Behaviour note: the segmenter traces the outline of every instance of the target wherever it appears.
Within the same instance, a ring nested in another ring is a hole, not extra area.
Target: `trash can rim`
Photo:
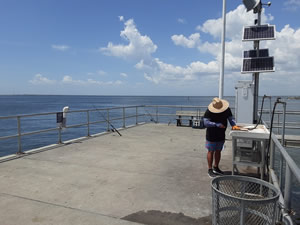
[[[260,179],[251,177],[234,175],[225,175],[227,176],[222,176],[214,178],[211,182],[211,185],[214,190],[219,193],[228,197],[238,199],[238,200],[254,202],[259,201],[272,201],[277,198],[279,198],[279,196],[280,194],[278,189],[273,185],[272,184]],[[230,180],[245,181],[249,181],[255,183],[264,185],[271,189],[271,190],[275,192],[275,195],[271,197],[267,197],[262,199],[249,199],[237,197],[220,191],[213,185],[217,182],[222,180]]]

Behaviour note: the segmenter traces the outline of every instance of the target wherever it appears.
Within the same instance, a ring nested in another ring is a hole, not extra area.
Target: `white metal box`
[[[254,94],[254,85],[252,81],[238,81],[237,85],[235,87],[236,91],[235,114],[235,118],[237,123],[243,123],[252,124],[253,122],[253,114]]]

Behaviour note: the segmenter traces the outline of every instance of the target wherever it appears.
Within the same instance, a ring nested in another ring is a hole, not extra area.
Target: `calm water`
[[[194,96],[190,97],[184,96],[75,96],[17,95],[0,95],[0,117],[6,116],[30,114],[50,112],[60,112],[64,106],[69,106],[71,111],[85,109],[105,108],[125,106],[146,105],[182,105],[207,106],[211,101],[213,97]],[[56,121],[56,114],[48,116],[30,117],[23,118],[21,121],[22,132],[29,132],[44,129],[54,128],[57,126]],[[43,134],[24,136],[22,139],[22,151],[57,143],[58,139],[57,131]],[[17,134],[17,123],[16,119],[4,120],[0,120],[0,136],[8,136]],[[17,138],[7,140],[0,140],[0,157],[6,155],[16,153],[18,148],[17,142]],[[63,141],[87,135],[87,127],[80,127],[63,130]],[[86,123],[86,113],[73,113],[68,115],[67,122],[68,126],[73,124]],[[287,110],[291,110],[300,111],[300,100],[291,99],[285,96],[282,100],[287,102]],[[91,125],[91,134],[102,132],[107,129],[107,123]],[[106,112],[92,112],[90,116],[90,121],[95,121],[107,116]],[[292,149],[288,151],[299,166],[300,164],[300,158],[299,149]],[[122,110],[112,110],[110,113],[110,118],[118,117],[122,117]],[[300,116],[287,116],[287,121],[300,122]],[[165,118],[160,118],[160,122],[170,123],[175,123],[175,119]],[[151,114],[155,114],[155,109],[140,110],[139,113]],[[234,107],[235,97],[225,97],[230,103],[231,107]],[[170,109],[160,109],[158,113],[175,113],[176,109],[171,112]],[[286,130],[287,134],[295,134],[300,135],[300,130]],[[114,127],[122,127],[122,121],[112,121]],[[135,115],[135,108],[126,111],[126,115]],[[135,118],[126,120],[126,125],[130,125],[135,123]],[[270,109],[270,104],[268,98],[265,102],[264,109]],[[146,116],[140,121],[150,121],[154,117]],[[293,191],[298,197],[300,194],[300,188]],[[272,108],[276,98],[272,99]],[[279,104],[278,109],[280,110],[282,106]],[[296,204],[298,209],[300,209],[300,205]],[[259,102],[259,110],[261,104]],[[269,117],[263,118],[267,120]]]
[[[182,105],[207,106],[211,101],[213,97],[193,96],[101,96],[76,96],[34,95],[0,95],[0,116],[6,116],[30,114],[50,112],[60,112],[64,106],[69,106],[71,111],[84,109],[107,108],[123,106],[148,105]],[[21,122],[22,132],[29,132],[44,129],[54,128],[57,126],[56,121],[56,115],[22,118]],[[26,150],[56,143],[58,140],[57,131],[53,132],[36,135],[31,135],[22,137],[22,149]],[[8,120],[0,120],[0,136],[17,135],[17,122],[15,118]],[[0,140],[0,156],[16,153],[17,149],[17,139]],[[63,133],[63,140],[67,140],[87,135],[87,127],[80,127],[64,130]],[[86,113],[73,113],[68,115],[68,125],[82,123],[86,123]],[[296,100],[283,98],[287,103],[288,110],[296,110],[300,111],[300,100]],[[91,121],[103,120],[107,116],[105,111],[92,113],[90,116]],[[107,130],[107,124],[98,125],[91,126],[91,133],[97,133]],[[112,110],[110,113],[110,118],[122,117],[122,110]],[[143,110],[142,108],[140,113],[151,114],[156,114],[151,108]],[[300,116],[296,117],[287,116],[287,121],[300,121]],[[158,113],[174,113],[176,109],[171,112],[170,109],[165,109],[161,108]],[[170,118],[160,118],[160,122],[171,122],[175,123],[175,117],[172,121]],[[232,107],[234,107],[235,97],[226,97]],[[122,121],[112,121],[114,127],[122,127]],[[135,115],[135,108],[126,111],[126,115]],[[135,124],[135,117],[126,121],[126,125]],[[269,100],[265,100],[264,110],[270,108]],[[143,121],[149,121],[154,117],[147,116],[140,119]],[[298,130],[287,130],[287,133],[298,134],[300,135]],[[273,97],[272,107],[276,98]],[[281,104],[277,109],[281,109]],[[296,153],[296,157],[300,157]]]
[[[210,103],[212,97],[171,97],[149,96],[72,96],[20,95],[8,96],[0,96],[0,116],[6,116],[30,114],[50,112],[61,112],[64,106],[69,106],[71,111],[84,109],[107,108],[124,106],[147,105],[184,105],[205,106]],[[22,133],[45,129],[54,128],[57,126],[56,121],[56,115],[32,117],[21,118]],[[57,131],[53,132],[35,135],[22,136],[22,149],[27,150],[51,144],[57,143],[58,139]],[[9,120],[0,120],[0,136],[17,135],[17,119],[11,119]],[[9,140],[0,140],[0,156],[16,153],[17,149],[17,138]],[[85,127],[67,129],[63,131],[63,140],[67,140],[87,135],[87,128]],[[69,113],[67,121],[67,125],[86,123],[86,113]],[[90,118],[91,121],[102,120],[107,117],[105,110],[100,112],[91,113]],[[91,126],[91,134],[102,132],[107,129],[107,123]],[[122,110],[112,110],[109,118],[122,117]],[[122,121],[112,121],[114,127],[122,127]],[[126,115],[135,115],[135,108],[126,111]],[[156,112],[147,109],[138,113],[154,114]],[[135,124],[135,118],[126,120],[127,125]],[[234,98],[229,96],[228,100],[234,105]],[[149,115],[148,118],[141,118],[142,121],[150,121],[151,117]],[[167,113],[166,109],[162,109],[159,113]],[[170,119],[163,121],[163,117],[159,122],[169,122]]]

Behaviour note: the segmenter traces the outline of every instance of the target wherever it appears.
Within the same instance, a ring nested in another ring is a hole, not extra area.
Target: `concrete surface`
[[[204,146],[205,142],[205,130],[193,129],[189,127],[177,127],[173,125],[157,124],[147,124],[120,131],[122,136],[114,133],[82,141],[76,141],[58,148],[34,154],[30,154],[21,158],[0,163],[0,224],[13,225],[41,224],[72,225],[110,224],[115,225],[144,224],[178,225],[183,224],[210,224],[211,206],[211,179],[207,174],[206,150]],[[232,166],[231,151],[231,141],[227,141],[220,168],[226,171],[230,171]]]

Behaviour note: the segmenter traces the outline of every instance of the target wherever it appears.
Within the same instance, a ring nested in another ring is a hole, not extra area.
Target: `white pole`
[[[222,45],[222,54],[220,70],[219,88],[219,98],[221,98],[222,100],[224,93],[224,73],[225,55],[225,42],[226,24],[226,0],[223,0],[223,13],[222,18],[223,22],[222,37],[222,41],[221,39]]]

